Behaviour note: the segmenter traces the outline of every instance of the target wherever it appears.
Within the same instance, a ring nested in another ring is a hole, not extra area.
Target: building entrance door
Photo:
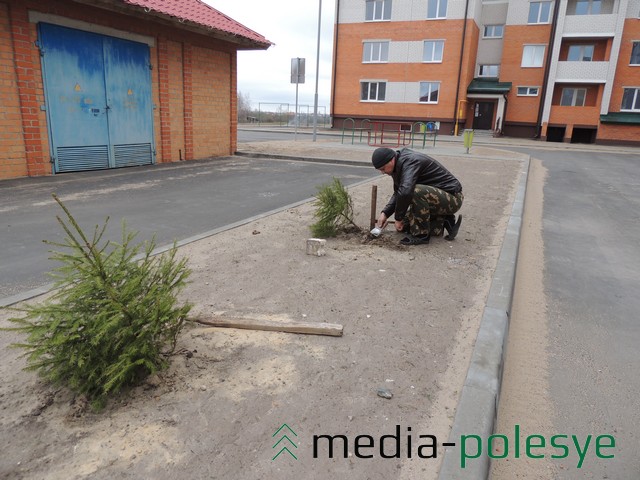
[[[474,109],[473,130],[491,130],[492,128],[495,103],[493,102],[476,102]]]
[[[40,23],[39,29],[47,112],[51,142],[54,173],[63,172],[112,168],[153,163],[153,118],[149,53],[149,46],[141,43],[44,23]]]

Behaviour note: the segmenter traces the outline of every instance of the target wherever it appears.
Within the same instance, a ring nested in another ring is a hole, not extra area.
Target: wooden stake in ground
[[[209,319],[195,318],[190,318],[194,322],[205,325],[217,327],[247,329],[269,331],[276,331],[290,333],[335,336],[342,336],[343,332],[343,326],[339,324],[323,323],[280,321],[258,319],[230,318],[213,317]]]
[[[374,229],[377,219],[376,211],[377,209],[376,205],[377,201],[377,185],[372,185],[371,198],[371,204],[370,229]]]

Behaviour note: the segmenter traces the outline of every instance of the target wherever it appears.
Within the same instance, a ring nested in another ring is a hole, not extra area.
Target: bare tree
[[[237,106],[238,105],[237,111],[238,113],[238,123],[249,122],[253,120],[251,116],[252,112],[250,94],[245,94],[238,90]]]

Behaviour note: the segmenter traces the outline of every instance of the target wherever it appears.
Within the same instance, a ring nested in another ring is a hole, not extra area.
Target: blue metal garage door
[[[48,24],[41,23],[39,27],[49,128],[55,172],[61,172],[100,169],[149,164],[154,161],[153,136],[153,118],[149,54],[148,46],[140,43]]]

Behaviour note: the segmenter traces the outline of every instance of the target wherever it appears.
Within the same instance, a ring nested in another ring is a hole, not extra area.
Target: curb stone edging
[[[525,162],[514,201],[490,290],[484,310],[466,378],[461,393],[448,442],[456,443],[462,434],[475,434],[486,440],[494,432],[502,376],[503,361],[506,344],[513,292],[525,197],[530,161],[530,156]],[[484,455],[472,462],[463,470],[460,465],[458,450],[460,446],[446,448],[438,478],[440,480],[484,480],[488,479],[490,463],[488,456]]]

